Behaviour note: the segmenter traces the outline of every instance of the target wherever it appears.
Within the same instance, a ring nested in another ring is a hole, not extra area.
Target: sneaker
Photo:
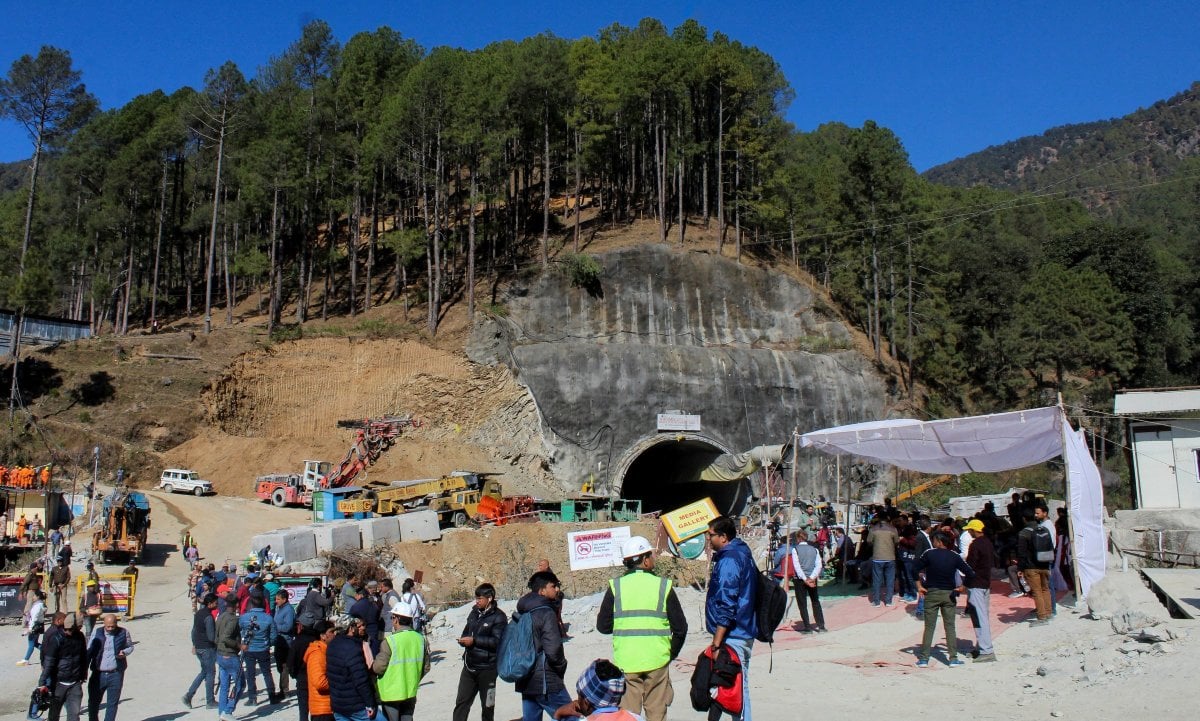
[[[1010,598],[1019,598],[1025,595],[1023,591],[1014,591],[1007,596]]]
[[[828,629],[823,625],[816,627],[816,632],[819,633],[824,633],[828,632]]]
[[[1029,626],[1043,626],[1049,624],[1049,619],[1034,619],[1029,622]]]
[[[970,655],[972,659],[976,659],[981,655],[979,650],[980,649],[976,648],[970,652]]]
[[[192,707],[192,700],[190,696],[184,695],[181,699],[184,706],[189,709]]]
[[[214,702],[215,703],[208,703],[205,705],[205,709],[208,710],[215,710],[219,709],[219,705],[218,704]]]
[[[919,668],[929,668],[929,661],[925,659],[917,660],[916,667]]]
[[[893,608],[896,606],[895,602],[886,602],[888,603],[884,604],[887,608]]]
[[[948,666],[952,668],[965,666],[965,662],[960,659],[956,658],[949,661]]]
[[[978,663],[996,662],[996,657],[994,653],[990,653],[986,654],[981,654],[973,660]]]
[[[21,659],[16,662],[15,666],[25,666],[30,665],[28,661],[24,659]]]

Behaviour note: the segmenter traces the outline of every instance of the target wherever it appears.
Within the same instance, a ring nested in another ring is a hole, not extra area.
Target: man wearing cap
[[[583,716],[590,721],[646,721],[642,716],[628,710],[622,700],[628,689],[628,679],[617,666],[605,659],[598,659],[590,664],[579,677],[576,687],[577,699],[560,708],[555,714],[555,719],[572,719]]]
[[[78,628],[75,614],[65,614],[62,630],[52,636],[48,634],[43,651],[43,670],[40,685],[53,693],[47,717],[47,721],[57,721],[65,707],[67,721],[78,721],[83,695],[83,683],[87,676],[88,667],[86,641]]]
[[[991,662],[996,661],[990,631],[990,588],[995,560],[994,547],[991,541],[985,534],[985,524],[980,519],[973,519],[967,523],[964,529],[973,539],[967,551],[966,562],[975,575],[965,582],[968,594],[967,610],[972,620],[977,639],[976,648],[972,654],[975,662]]]
[[[217,697],[219,721],[232,721],[234,714],[241,691],[243,676],[240,654],[242,649],[241,634],[237,613],[237,596],[231,592],[225,597],[225,607],[215,620],[216,638],[215,644],[218,686]]]
[[[51,571],[50,578],[50,583],[54,593],[55,611],[64,611],[66,590],[71,578],[70,568],[68,564],[70,560],[62,560],[60,559],[57,566]]]
[[[250,594],[248,607],[238,620],[241,633],[248,703],[252,705],[257,705],[257,672],[261,670],[269,704],[277,704],[281,700],[276,693],[270,662],[276,636],[276,630],[272,617],[262,609],[262,589],[256,586]]]
[[[413,629],[413,620],[418,612],[410,603],[399,601],[390,608],[394,631],[386,637],[373,661],[372,670],[378,677],[377,686],[381,708],[386,721],[412,721],[415,709],[417,691],[421,678],[430,670],[430,653],[424,635]]]
[[[102,601],[99,587],[96,580],[88,579],[85,584],[84,592],[80,595],[78,607],[78,616],[83,622],[85,636],[90,638],[94,630],[96,623],[102,612]]]
[[[686,638],[688,627],[687,620],[669,579],[657,577],[653,572],[655,561],[654,549],[645,537],[633,536],[622,545],[622,553],[626,571],[620,578],[611,580],[600,605],[596,626],[599,632],[613,635],[613,661],[624,674],[624,695],[620,707],[633,713],[643,713],[648,721],[665,721],[668,706],[673,702],[673,690],[669,676],[669,664],[678,654]]]
[[[217,598],[215,594],[210,593],[202,598],[201,607],[195,612],[191,634],[192,651],[199,663],[200,670],[181,699],[186,707],[191,709],[193,697],[203,682],[207,709],[217,709],[214,691],[216,660],[216,626],[213,612],[217,606]]]
[[[706,596],[705,611],[706,630],[713,635],[710,648],[714,655],[725,644],[732,649],[742,664],[743,684],[743,702],[742,721],[751,721],[750,683],[748,678],[751,655],[757,631],[755,612],[758,571],[749,548],[743,540],[737,537],[737,526],[729,516],[721,516],[710,521],[705,534],[714,552]]]
[[[475,602],[457,643],[464,648],[462,669],[453,714],[453,721],[466,721],[475,696],[479,696],[482,706],[482,721],[493,721],[494,715],[498,648],[507,626],[507,616],[498,607],[495,601],[495,589],[491,583],[483,583],[475,589]]]

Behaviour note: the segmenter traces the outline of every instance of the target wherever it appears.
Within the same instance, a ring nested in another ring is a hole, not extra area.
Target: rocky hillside
[[[1190,158],[1200,157],[1200,83],[1195,83],[1186,91],[1120,118],[1058,127],[1037,136],[1030,136],[992,147],[928,170],[924,176],[933,182],[957,186],[981,186],[1028,191],[1074,192],[1092,208],[1120,205],[1124,201],[1125,191],[1149,183],[1154,183],[1177,174]]]

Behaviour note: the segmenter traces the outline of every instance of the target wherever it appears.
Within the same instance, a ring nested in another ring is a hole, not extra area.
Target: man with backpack
[[[530,615],[524,627],[531,636],[535,658],[527,675],[515,682],[515,689],[522,695],[522,721],[538,721],[544,713],[552,718],[558,709],[571,701],[564,682],[567,663],[563,649],[562,637],[554,604],[559,592],[559,579],[550,571],[539,571],[530,578],[528,586],[531,591],[519,600],[514,618],[515,629],[521,629],[521,616]]]
[[[624,674],[625,690],[620,704],[622,709],[634,714],[643,713],[648,721],[665,721],[668,707],[673,700],[673,691],[669,675],[669,662],[677,657],[685,641],[688,627],[686,616],[669,579],[654,575],[654,550],[646,537],[634,536],[623,544],[622,551],[626,572],[622,577],[610,581],[600,606],[596,625],[598,632],[613,635],[613,661]]]
[[[752,648],[758,632],[755,615],[757,605],[756,590],[758,573],[750,549],[737,535],[737,529],[733,520],[725,515],[710,521],[705,534],[714,552],[711,572],[706,594],[705,615],[707,631],[712,634],[711,650],[715,655],[722,646],[729,646],[736,654],[742,664],[743,694],[742,721],[751,721],[751,712],[748,675]]]
[[[1017,559],[1019,572],[1029,586],[1034,599],[1036,616],[1030,625],[1043,625],[1049,622],[1051,611],[1049,583],[1050,566],[1053,560],[1054,551],[1052,534],[1037,521],[1033,507],[1029,506],[1023,509],[1024,526],[1018,534],[1017,545]]]

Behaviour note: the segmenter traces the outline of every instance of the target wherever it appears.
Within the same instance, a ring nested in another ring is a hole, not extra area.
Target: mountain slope
[[[1108,209],[1125,204],[1126,192],[1162,181],[1176,174],[1189,158],[1200,156],[1200,81],[1186,91],[1120,118],[1058,127],[1038,136],[1030,136],[984,150],[930,169],[924,174],[927,179],[940,184],[969,187],[978,185],[1022,191],[1049,191],[1070,193],[1094,209]]]

